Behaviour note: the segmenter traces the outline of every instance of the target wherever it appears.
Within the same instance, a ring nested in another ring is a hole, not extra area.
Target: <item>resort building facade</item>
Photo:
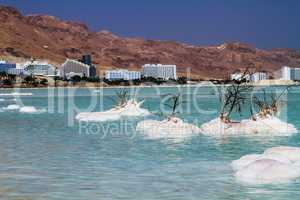
[[[230,74],[230,80],[232,80],[241,81],[241,80],[244,75],[243,73],[239,72],[234,72],[236,73]],[[246,74],[244,78],[247,80],[245,81],[250,81],[251,80],[251,76],[248,74]]]
[[[29,62],[24,63],[22,67],[18,69],[16,68],[15,72],[18,74],[19,73],[23,70],[24,74],[30,75],[43,76],[55,76],[55,71],[56,71],[54,66],[46,62],[33,61],[29,61]]]
[[[281,79],[284,80],[293,80],[300,81],[300,68],[294,68],[287,66],[283,66],[281,69]]]
[[[69,79],[71,75],[77,75],[83,77],[90,77],[90,66],[79,61],[68,59],[62,64],[62,65],[60,69],[60,76],[63,77],[69,77]]]
[[[267,80],[268,79],[267,74],[267,72],[256,72],[252,74],[251,75],[251,81],[253,82],[257,82],[263,80]]]
[[[16,69],[16,64],[8,63],[6,61],[2,60],[0,60],[0,72],[4,72],[9,73],[10,70],[15,69]]]
[[[90,66],[89,71],[89,76],[94,78],[95,77],[97,76],[96,68],[94,64],[93,66],[92,59],[91,55],[87,54],[88,55],[83,55],[81,60],[78,61],[81,62],[85,64]]]
[[[246,80],[246,81],[257,82],[263,80],[267,80],[268,78],[267,72],[262,71],[260,72],[256,72],[252,74],[248,74],[244,75],[244,74],[240,72],[236,72],[230,75],[230,80],[235,80],[240,81],[242,79],[243,75],[244,77]]]
[[[11,64],[13,63],[8,63],[5,61],[1,60],[0,63],[0,71],[5,72],[9,74],[16,75],[29,75],[48,76],[54,76],[55,74],[55,69],[52,65],[47,63],[48,62],[30,61],[23,63]]]
[[[147,77],[160,78],[165,80],[172,79],[177,79],[176,65],[172,65],[154,64],[146,64],[142,66],[142,75],[143,77]]]
[[[136,80],[141,79],[141,73],[138,71],[119,70],[108,70],[106,71],[105,72],[105,79],[110,80]]]

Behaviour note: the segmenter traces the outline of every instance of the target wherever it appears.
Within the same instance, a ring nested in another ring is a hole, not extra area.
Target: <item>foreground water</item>
[[[12,90],[0,90],[0,158],[0,199],[21,199],[80,200],[87,199],[91,200],[102,199],[148,199],[253,199],[257,200],[270,199],[297,199],[300,194],[300,179],[284,184],[251,186],[238,183],[233,176],[233,172],[230,166],[231,161],[249,153],[260,153],[267,148],[280,145],[300,146],[300,136],[263,138],[259,137],[247,138],[243,137],[223,138],[212,138],[200,135],[179,140],[167,139],[151,140],[135,132],[135,126],[142,118],[137,118],[120,122],[108,122],[98,125],[80,126],[74,119],[72,107],[80,107],[82,111],[88,111],[89,104],[94,101],[96,105],[91,109],[94,111],[105,110],[113,106],[112,99],[117,89],[106,89],[97,91],[93,89],[66,89],[51,91],[44,89],[23,89],[18,91]],[[187,101],[179,117],[198,126],[218,115],[215,111],[218,107],[218,97],[212,88],[203,87],[199,88],[180,88]],[[155,88],[144,88],[139,91],[139,97],[147,99],[143,107],[155,112],[159,110],[159,103],[165,94],[177,92],[178,88],[159,88],[159,94]],[[299,104],[300,88],[294,88],[289,92],[287,108],[281,116],[300,130]],[[16,100],[26,106],[34,106],[39,112],[30,111],[22,113],[17,110],[5,110],[8,105],[16,104]],[[2,95],[10,92],[19,92],[27,95],[16,97]],[[104,104],[101,106],[102,99]]]

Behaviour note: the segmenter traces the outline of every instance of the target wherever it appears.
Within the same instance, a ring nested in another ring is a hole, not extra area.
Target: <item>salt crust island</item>
[[[44,109],[38,109],[32,106],[21,106],[17,104],[10,104],[12,105],[8,105],[8,106],[3,108],[3,110],[10,111],[17,111],[21,113],[38,114],[46,112],[46,110]]]
[[[187,137],[192,136],[201,132],[200,128],[196,126],[185,122],[179,118],[172,116],[162,121],[152,120],[146,120],[142,121],[137,124],[136,130],[143,133],[147,137],[152,139],[169,138],[183,138]]]
[[[248,184],[272,184],[288,182],[297,178],[300,177],[300,148],[296,147],[281,146],[275,147],[265,150],[263,154],[254,154],[246,155],[237,160],[233,161],[231,164],[232,168],[235,172],[234,175],[237,181]]]
[[[260,115],[256,115],[255,119],[246,119],[239,121],[228,122],[226,123],[219,117],[208,122],[203,124],[201,127],[202,133],[205,135],[219,137],[233,135],[256,136],[289,136],[298,132],[294,125],[285,122],[275,116],[269,115],[261,117]]]
[[[97,122],[114,121],[119,120],[123,117],[138,117],[151,115],[151,114],[147,109],[141,108],[143,101],[138,102],[136,99],[131,99],[121,104],[119,104],[113,108],[109,110],[101,112],[85,112],[79,113],[76,117],[77,121],[92,122]]]

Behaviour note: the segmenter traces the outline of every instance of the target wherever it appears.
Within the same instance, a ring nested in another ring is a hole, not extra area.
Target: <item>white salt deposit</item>
[[[32,96],[32,93],[23,93],[16,92],[12,93],[0,93],[0,96]]]
[[[237,160],[235,160],[231,163],[232,169],[236,171],[241,169],[248,165],[252,162],[257,160],[261,155],[259,154],[248,154],[250,155],[246,155]]]
[[[122,116],[128,117],[132,117],[147,116],[152,114],[146,109],[141,108],[143,101],[139,102],[138,102],[134,100],[129,100],[125,105],[125,106],[118,108],[115,109],[120,111]]]
[[[109,111],[99,112],[87,112],[79,113],[76,117],[76,119],[80,121],[91,122],[96,122],[113,121],[120,120],[121,116],[119,112],[115,112],[110,110]]]
[[[47,111],[44,109],[36,109],[35,107],[31,106],[21,106],[17,104],[11,104],[13,105],[8,105],[8,106],[3,108],[3,110],[10,111],[19,111],[21,113],[28,113],[37,114],[42,113]]]
[[[244,156],[239,159],[232,162],[231,165],[234,171],[236,171],[235,176],[237,180],[245,183],[254,184],[265,184],[285,182],[292,180],[296,178],[300,177],[300,158],[299,154],[300,152],[300,148],[296,147],[275,147],[266,150],[263,154],[252,154]]]
[[[137,124],[136,130],[141,132],[145,134],[148,137],[152,139],[167,138],[182,138],[191,136],[200,133],[200,129],[196,126],[188,123],[183,122],[181,119],[175,117],[171,117],[162,121],[152,120],[146,120],[142,121]]]
[[[20,105],[14,104],[10,105],[8,105],[8,106],[3,109],[5,110],[19,110],[20,109]]]
[[[123,106],[118,106],[107,111],[99,112],[87,112],[79,113],[76,117],[77,120],[82,121],[99,122],[110,121],[114,121],[119,120],[123,117],[133,117],[146,116],[151,114],[148,110],[141,108],[141,104],[144,102],[137,102],[137,101],[132,99],[132,100],[127,101],[126,104],[122,105]]]
[[[293,125],[280,120],[279,118],[271,116],[264,118],[257,118],[256,121],[249,119],[238,122],[225,123],[220,120],[220,118],[215,119],[206,123],[201,126],[202,132],[205,135],[220,137],[220,136],[235,135],[246,135],[250,136],[254,135],[261,136],[273,136],[277,135],[283,136],[287,135],[288,136],[297,133],[297,129]]]
[[[24,106],[20,108],[19,111],[21,113],[26,113],[37,114],[42,113],[47,111],[44,109],[36,109],[35,107],[31,106]]]
[[[281,155],[287,158],[293,162],[300,161],[300,148],[294,147],[281,146],[277,147],[274,147],[266,150],[264,153],[266,155],[274,154]]]

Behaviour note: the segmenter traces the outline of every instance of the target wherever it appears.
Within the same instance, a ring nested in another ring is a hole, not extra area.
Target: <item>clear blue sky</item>
[[[84,22],[94,31],[106,29],[120,36],[127,36],[142,37],[148,39],[173,40],[202,45],[219,44],[225,41],[240,41],[249,43],[262,48],[287,47],[300,49],[300,0],[0,0],[0,4],[14,6],[21,10],[23,14],[37,13],[53,15],[63,19]]]

